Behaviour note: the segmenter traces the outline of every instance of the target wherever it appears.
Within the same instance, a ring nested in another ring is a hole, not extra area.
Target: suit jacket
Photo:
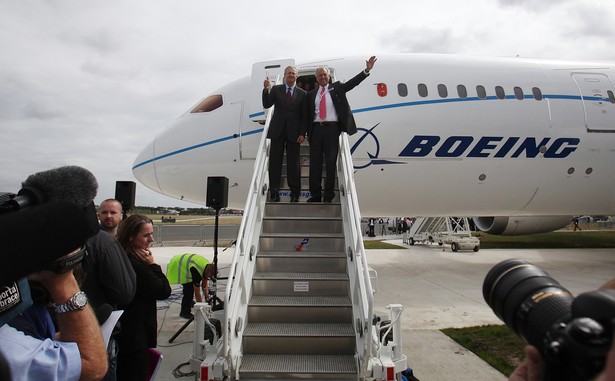
[[[337,81],[329,85],[329,92],[339,120],[338,120],[341,130],[351,135],[357,132],[356,124],[349,104],[346,95],[346,93],[361,83],[369,75],[362,71],[347,82],[343,83]],[[309,135],[314,118],[315,110],[315,100],[320,87],[318,87],[308,93],[308,113],[310,122],[308,129],[308,135]]]
[[[136,274],[127,255],[117,240],[102,229],[98,234],[86,240],[87,254],[81,263],[87,275],[80,288],[87,293],[90,304],[94,307],[107,303],[115,309],[120,305],[125,305],[131,302],[136,292]]]
[[[264,108],[269,108],[275,104],[274,112],[269,127],[267,137],[271,139],[275,139],[280,137],[286,126],[287,140],[294,143],[299,135],[305,136],[308,122],[306,101],[307,97],[307,92],[296,85],[289,105],[286,95],[286,84],[280,84],[272,87],[270,91],[263,89],[262,96],[262,103]]]

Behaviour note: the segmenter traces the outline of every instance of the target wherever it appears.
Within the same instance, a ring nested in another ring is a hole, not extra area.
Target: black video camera
[[[520,337],[540,350],[544,363],[544,380],[573,381],[590,380],[600,373],[605,366],[606,356],[610,348],[615,328],[615,290],[602,289],[584,293],[574,298],[569,291],[564,288],[543,270],[527,261],[519,259],[508,259],[494,266],[486,275],[483,285],[483,295],[485,300],[499,318]]]
[[[58,274],[64,273],[72,270],[78,266],[87,254],[86,247],[84,244],[80,249],[57,259],[43,267],[44,270],[52,271]],[[20,200],[18,196],[23,193],[23,189],[19,194],[4,192],[0,192],[0,215],[8,214],[13,212],[22,210],[24,207],[19,200]],[[84,212],[89,213],[95,213],[93,202],[92,205],[84,208]]]

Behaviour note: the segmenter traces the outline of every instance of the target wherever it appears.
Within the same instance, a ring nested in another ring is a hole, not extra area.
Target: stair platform
[[[338,356],[326,355],[245,355],[242,360],[241,371],[241,379],[259,380],[274,379],[285,379],[289,380],[296,379],[357,379],[357,373],[356,361],[353,355],[338,355]]]

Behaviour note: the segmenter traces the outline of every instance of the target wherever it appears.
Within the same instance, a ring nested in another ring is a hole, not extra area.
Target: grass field
[[[497,236],[481,233],[481,249],[498,248],[513,248],[517,249],[524,248],[611,248],[615,247],[615,231],[611,230],[605,230],[603,231],[583,231],[579,232],[565,231],[559,231],[548,233],[531,235],[515,236]]]
[[[474,353],[506,376],[509,376],[512,372],[523,360],[525,356],[523,350],[525,343],[505,325],[485,325],[485,326],[462,328],[452,328],[440,330],[461,345]]]
[[[503,249],[561,248],[615,248],[615,231],[611,230],[603,231],[584,231],[580,232],[562,231],[532,235],[510,236],[499,236],[482,233],[478,234],[481,240],[481,249],[488,249],[492,248]],[[365,249],[404,249],[405,247],[388,243],[383,240],[364,240]]]

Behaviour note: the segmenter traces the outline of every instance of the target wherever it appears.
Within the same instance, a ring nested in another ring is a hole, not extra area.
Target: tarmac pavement
[[[414,371],[415,376],[422,381],[454,380],[459,381],[492,380],[506,380],[505,376],[439,331],[444,328],[474,326],[488,324],[503,324],[483,300],[482,286],[485,275],[496,263],[509,258],[521,258],[529,261],[545,270],[564,287],[575,295],[595,289],[615,276],[615,249],[482,249],[478,252],[468,251],[452,252],[449,248],[436,245],[403,245],[401,238],[388,241],[405,249],[367,250],[368,264],[379,273],[375,297],[375,314],[388,317],[387,305],[395,303],[405,306],[402,318],[403,340],[403,351],[408,357],[407,363]],[[164,358],[157,380],[178,380],[171,373],[179,364],[187,362],[192,352],[193,324],[189,325],[171,344],[168,339],[187,321],[179,317],[179,309],[181,298],[181,286],[175,285],[171,299],[159,303],[158,320],[159,327],[158,348],[163,354]],[[213,247],[155,247],[151,250],[164,271],[172,256],[184,253],[198,253],[213,261]],[[234,250],[218,251],[220,274],[224,278],[228,273]],[[218,281],[218,290],[223,293],[227,282]],[[184,372],[191,371],[188,365],[179,369]],[[193,377],[183,377],[179,380],[193,380]]]

